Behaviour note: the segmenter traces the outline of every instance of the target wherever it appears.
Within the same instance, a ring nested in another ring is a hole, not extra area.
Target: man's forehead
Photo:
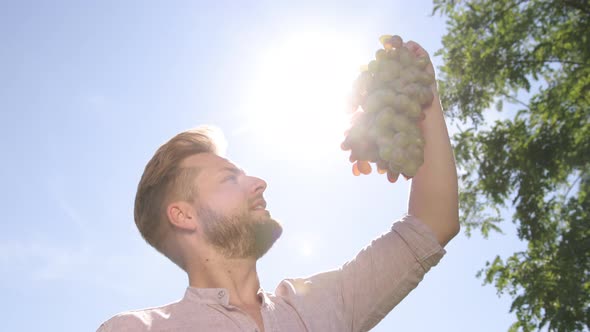
[[[240,168],[237,164],[227,159],[213,153],[200,153],[187,157],[181,164],[181,168],[189,168],[194,167],[202,169],[205,171],[213,171],[220,170],[228,168]]]

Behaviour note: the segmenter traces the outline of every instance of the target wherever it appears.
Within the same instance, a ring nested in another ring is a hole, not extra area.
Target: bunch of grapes
[[[351,126],[341,147],[345,150],[351,150],[350,160],[353,164],[353,175],[367,174],[371,172],[371,162],[375,163],[380,174],[387,173],[389,182],[396,182],[400,173],[407,179],[412,178],[423,163],[423,150],[425,143],[418,122],[424,118],[423,108],[431,104],[434,96],[431,87],[435,80],[434,75],[426,70],[430,64],[430,59],[426,56],[417,58],[408,48],[404,47],[402,37],[386,35],[380,38],[383,48],[377,50],[375,57],[360,74],[353,85],[352,100],[353,111],[359,106],[363,109],[355,112]]]

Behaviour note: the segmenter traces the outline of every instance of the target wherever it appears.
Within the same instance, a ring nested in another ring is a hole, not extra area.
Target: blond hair
[[[134,217],[137,228],[146,242],[180,266],[180,264],[163,250],[163,243],[166,233],[163,224],[167,222],[166,205],[173,200],[193,201],[196,197],[196,193],[193,180],[198,172],[198,168],[185,168],[180,166],[183,160],[190,156],[201,153],[214,153],[222,156],[225,151],[225,142],[222,132],[216,127],[206,125],[179,133],[159,148],[146,166],[138,186],[135,200]]]

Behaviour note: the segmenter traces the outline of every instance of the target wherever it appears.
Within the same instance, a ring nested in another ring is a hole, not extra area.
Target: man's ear
[[[183,230],[193,231],[197,229],[196,211],[192,204],[188,202],[184,201],[176,201],[168,204],[166,210],[167,216],[169,221],[173,227],[179,228]]]

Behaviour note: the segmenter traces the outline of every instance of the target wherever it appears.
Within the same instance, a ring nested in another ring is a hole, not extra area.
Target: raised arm
[[[418,218],[434,232],[439,243],[444,246],[459,232],[458,201],[458,184],[456,166],[452,149],[436,85],[433,83],[434,99],[431,105],[424,110],[426,117],[420,124],[421,129],[426,143],[424,149],[424,163],[419,169],[411,181],[408,208],[408,213]],[[409,41],[404,45],[418,56],[428,56],[427,52],[415,42]],[[429,69],[434,73],[432,64]]]

